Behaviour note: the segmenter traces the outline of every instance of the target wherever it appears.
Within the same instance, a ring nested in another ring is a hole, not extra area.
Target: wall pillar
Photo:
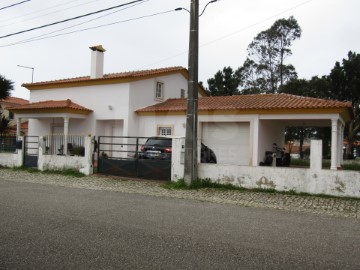
[[[172,140],[172,144],[171,171],[171,181],[177,181],[184,178],[184,168],[185,148],[185,138],[173,138]]]
[[[17,124],[16,135],[18,138],[21,134],[21,118],[17,118]]]
[[[68,141],[69,125],[69,119],[68,117],[64,117],[64,150],[63,148],[64,152],[64,153],[62,154],[67,155],[68,151]]]
[[[310,169],[315,170],[321,170],[322,168],[322,140],[311,140],[310,153]]]
[[[250,124],[250,149],[251,147],[250,153],[250,157],[251,159],[249,163],[250,166],[259,166],[259,123],[259,119],[258,117],[251,121]]]
[[[333,170],[337,170],[338,151],[338,128],[339,130],[338,123],[338,119],[332,119],[331,122],[332,131],[331,134],[331,165],[330,169]]]

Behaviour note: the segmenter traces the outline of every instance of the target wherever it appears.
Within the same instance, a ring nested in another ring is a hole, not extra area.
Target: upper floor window
[[[9,112],[9,116],[8,116],[10,120],[13,120],[14,118],[14,113],[10,111]]]
[[[164,98],[164,83],[162,82],[156,82],[155,97],[155,99],[159,99],[163,100]]]
[[[180,91],[180,96],[181,98],[185,98],[185,91],[186,90],[182,89]]]

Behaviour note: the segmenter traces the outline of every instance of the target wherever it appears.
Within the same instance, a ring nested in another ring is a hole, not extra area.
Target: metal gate
[[[39,137],[37,136],[25,136],[24,139],[24,166],[27,167],[37,168],[38,164],[38,160],[39,142]]]
[[[141,158],[141,146],[144,145],[148,137],[99,136],[97,144],[97,159],[98,173],[119,176],[161,180],[171,180],[171,159],[167,160],[151,159],[145,159]]]

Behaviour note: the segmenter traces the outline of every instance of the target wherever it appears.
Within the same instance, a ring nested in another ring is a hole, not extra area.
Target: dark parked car
[[[160,159],[164,160],[171,159],[172,147],[172,140],[171,138],[161,137],[152,137],[148,138],[144,145],[141,146],[141,149],[140,158],[149,159]]]
[[[166,137],[151,137],[147,139],[144,145],[141,146],[141,152],[139,157],[145,159],[156,159],[167,160],[171,159],[172,149],[172,138]],[[201,163],[217,163],[216,156],[212,149],[211,149],[202,143],[201,146]]]

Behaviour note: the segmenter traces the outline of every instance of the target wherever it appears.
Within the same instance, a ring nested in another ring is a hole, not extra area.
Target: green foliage
[[[240,78],[238,72],[239,71],[235,71],[230,67],[224,67],[222,71],[219,70],[214,76],[214,78],[211,78],[207,80],[209,88],[208,91],[209,92],[211,96],[227,96],[238,95],[239,93],[238,87],[239,87],[240,82]]]
[[[360,54],[350,51],[348,54],[348,59],[343,59],[341,64],[338,62],[336,62],[334,67],[331,71],[329,77],[331,81],[331,90],[332,98],[342,101],[349,101],[353,104],[354,119],[346,125],[346,130],[345,135],[348,142],[348,146],[346,150],[346,154],[348,158],[352,158],[353,146],[354,142],[360,139],[358,135],[360,132]]]
[[[0,99],[4,99],[10,96],[10,92],[14,89],[14,83],[11,81],[5,78],[4,76],[0,75]]]
[[[0,136],[3,135],[7,134],[10,128],[9,126],[10,120],[9,118],[5,117],[1,111],[0,112]]]
[[[80,156],[84,156],[85,154],[85,148],[82,146],[75,146],[71,149],[70,153],[71,151],[71,155]]]
[[[289,19],[282,19],[278,20],[268,29],[259,33],[254,39],[248,47],[248,57],[240,69],[243,90],[242,93],[276,93],[281,85],[297,76],[294,66],[285,64],[285,59],[292,54],[290,47],[294,40],[301,38],[301,29],[296,20],[292,15]]]
[[[76,177],[85,177],[85,174],[82,173],[78,171],[71,169],[66,169],[62,170],[45,170],[41,173],[48,174],[54,174],[67,176]]]
[[[244,188],[234,186],[230,184],[221,184],[213,182],[212,183],[210,179],[199,179],[192,181],[190,185],[187,185],[183,179],[180,180],[176,182],[168,182],[162,185],[164,188],[171,189],[177,189],[194,190],[206,188],[213,188],[229,190],[244,190]]]
[[[39,173],[48,174],[59,175],[75,177],[83,177],[86,175],[82,173],[73,169],[55,170],[47,170],[41,171],[36,168],[31,168],[23,166],[19,167],[9,168],[7,169],[11,169],[15,171],[25,171],[31,173]],[[1,169],[5,168],[4,169],[7,167],[0,167]]]

